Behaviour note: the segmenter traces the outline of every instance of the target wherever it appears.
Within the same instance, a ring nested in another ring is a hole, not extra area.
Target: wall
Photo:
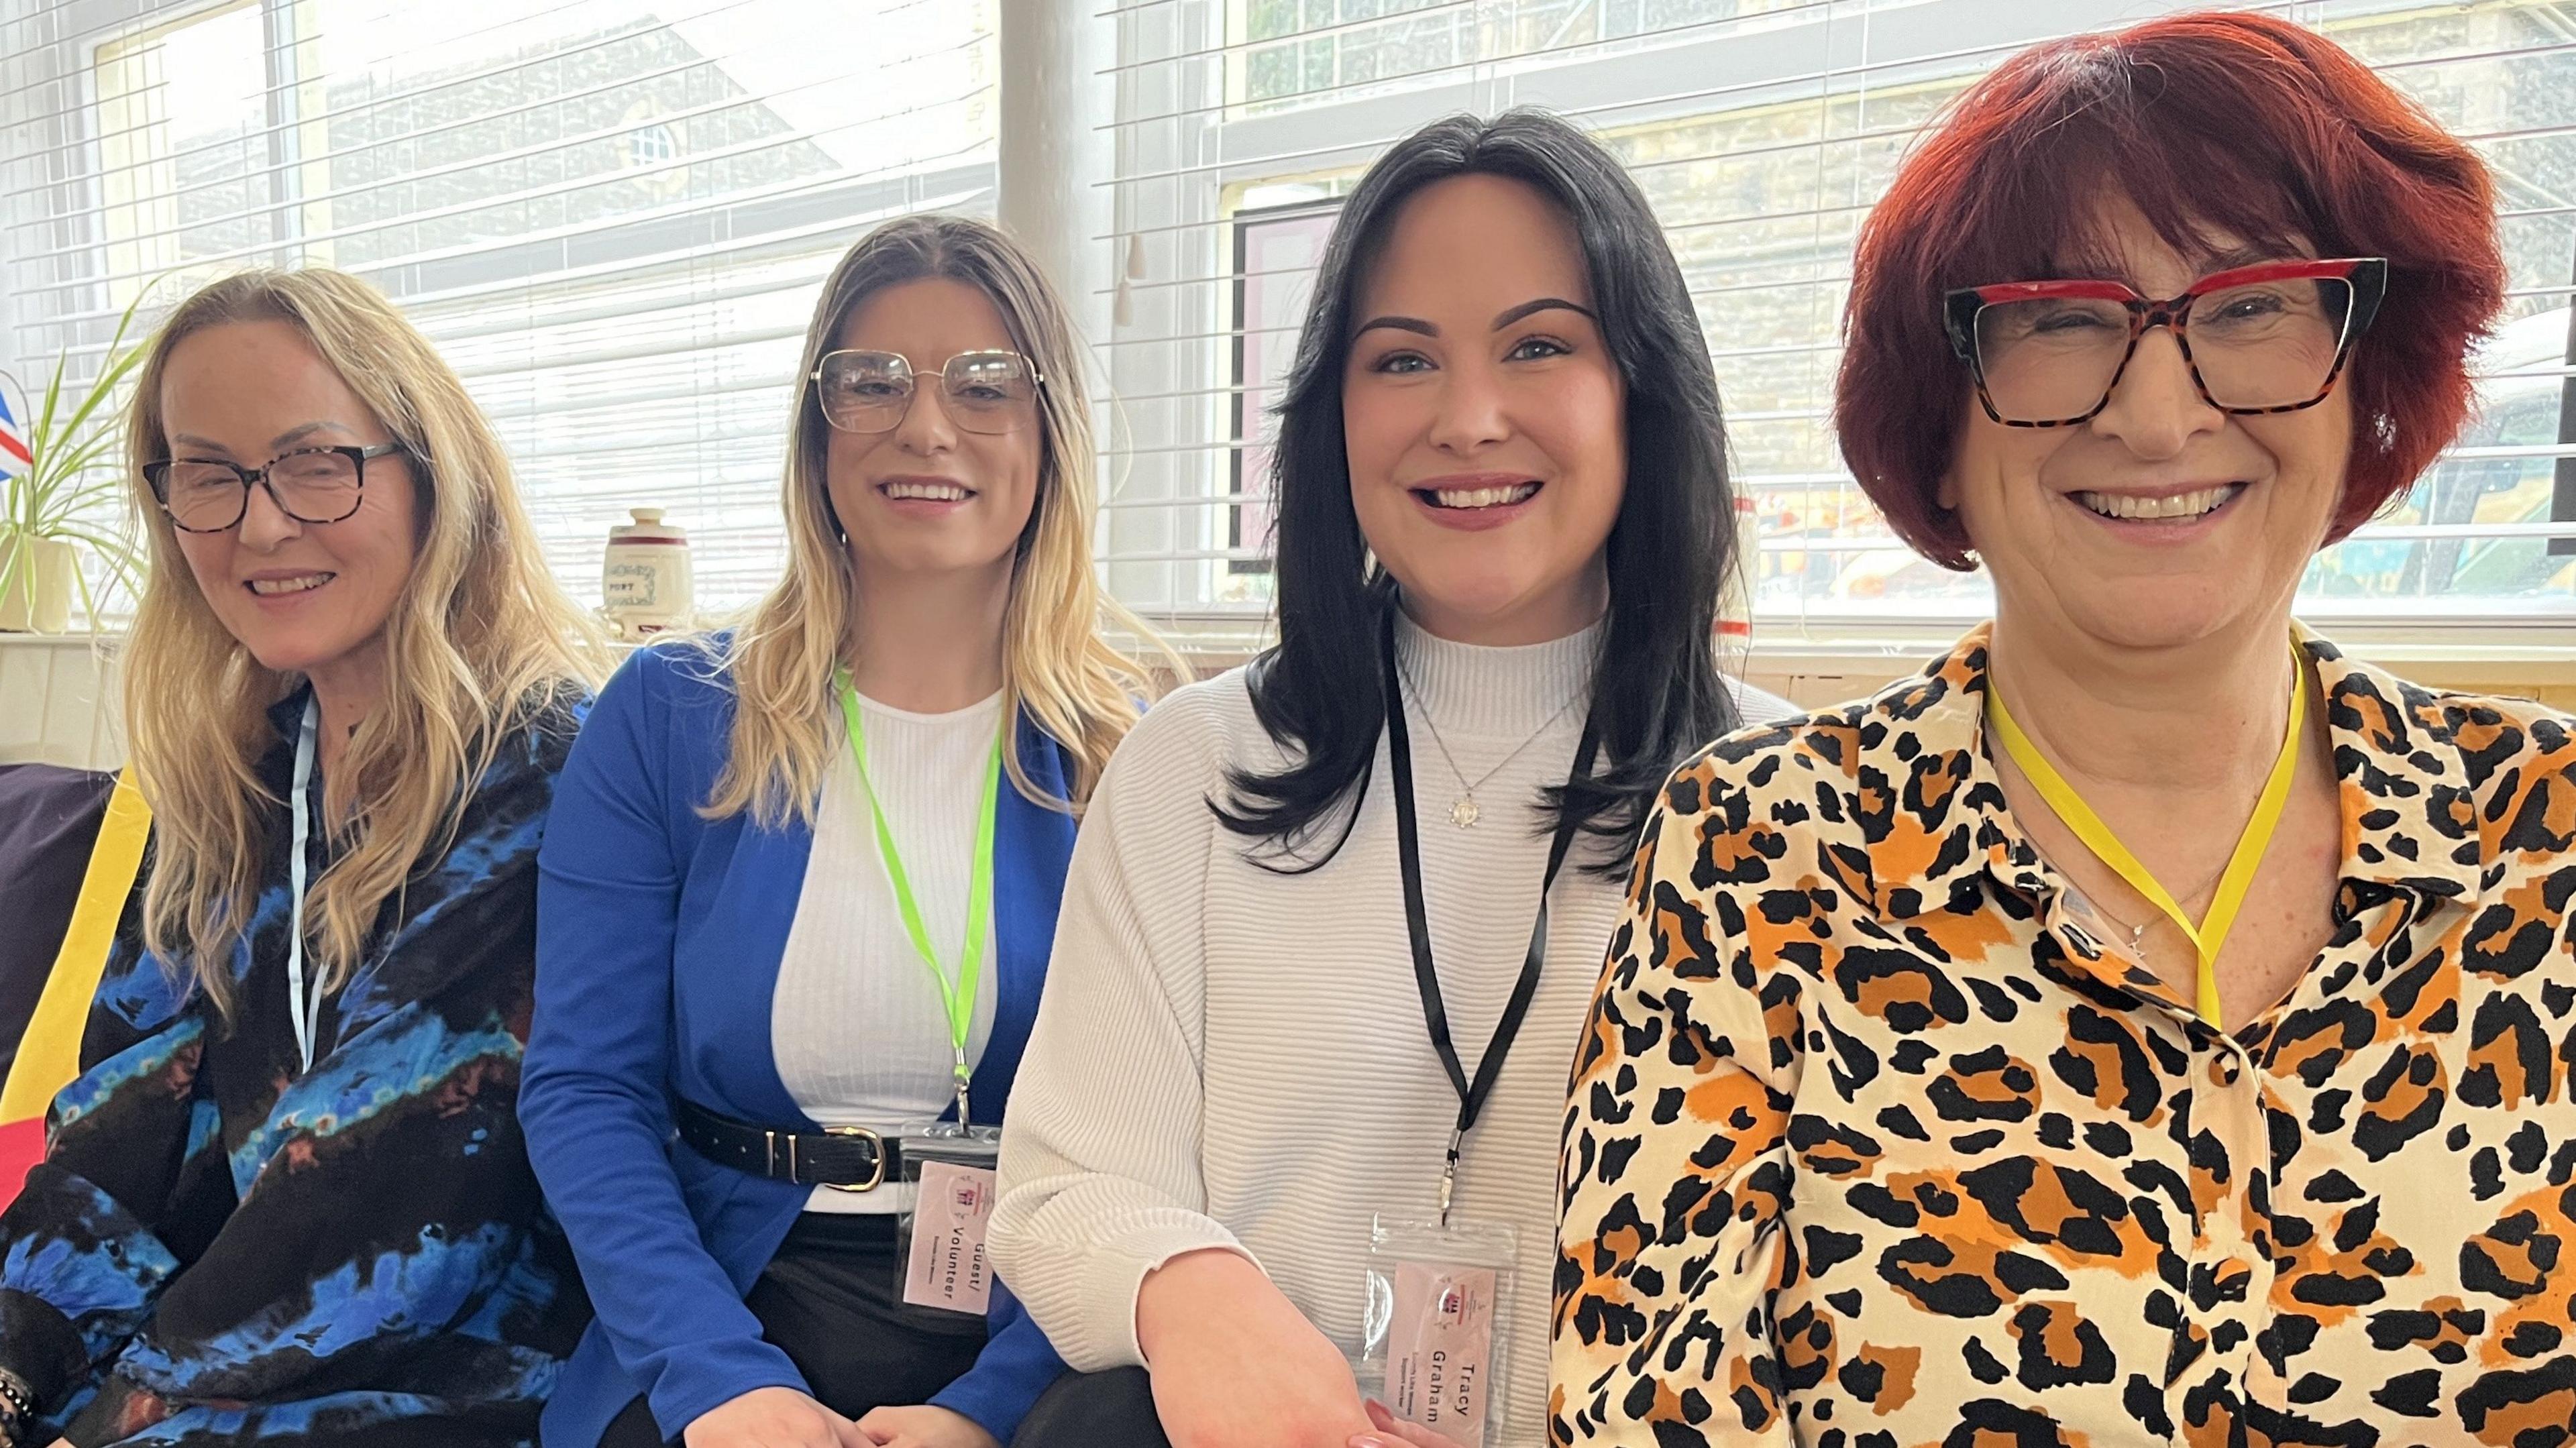
[[[80,768],[115,768],[124,758],[124,735],[118,722],[112,649],[83,639],[44,639],[26,634],[0,634],[0,764],[34,760]],[[2348,651],[2429,688],[2530,698],[2576,715],[2576,648],[2560,644],[2416,642],[2369,642]],[[1872,692],[1915,670],[1940,650],[1940,641],[1893,644],[1773,644],[1754,644],[1743,677],[1807,709],[1818,709]],[[1200,672],[1216,672],[1242,661],[1241,653],[1190,656]]]
[[[114,688],[112,643],[0,634],[0,764],[33,760],[90,768],[114,768],[124,756]],[[2576,646],[2553,643],[2517,646],[2376,640],[2351,645],[2347,651],[2431,688],[2536,698],[2554,708],[2576,715]],[[1820,708],[1867,694],[1915,670],[1942,647],[1938,641],[1882,645],[1757,642],[1743,671],[1749,680],[1804,707]],[[1242,662],[1242,653],[1193,653],[1191,661],[1204,674]]]
[[[2563,641],[2520,643],[2457,643],[2435,638],[2394,639],[2338,636],[2344,652],[2430,689],[2531,698],[2563,711],[2576,714],[2576,648]],[[1756,643],[1747,673],[1753,681],[1805,707],[1818,708],[1868,694],[1917,668],[1942,649],[1939,642],[1871,647],[1854,644]]]
[[[16,328],[10,324],[13,313],[9,282],[12,274],[8,241],[9,228],[0,225],[0,371],[15,375],[24,381],[24,373],[20,366],[14,336]]]

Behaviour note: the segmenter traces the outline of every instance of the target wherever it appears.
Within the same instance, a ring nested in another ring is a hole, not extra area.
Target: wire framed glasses
[[[970,351],[954,356],[928,377],[935,379],[947,417],[963,431],[987,435],[1007,433],[1035,423],[1036,397],[1044,379],[1029,358],[1012,351]],[[846,348],[826,354],[807,379],[816,386],[825,421],[838,430],[860,434],[885,433],[900,426],[911,405],[918,379],[909,359],[896,353]]]

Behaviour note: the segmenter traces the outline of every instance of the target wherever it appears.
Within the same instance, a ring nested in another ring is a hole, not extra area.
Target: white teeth
[[[295,593],[317,588],[330,581],[334,575],[322,573],[291,578],[250,580],[248,585],[255,594],[269,596]]]
[[[2190,520],[2212,511],[2233,496],[2242,485],[2228,484],[2182,494],[2159,497],[2085,491],[2072,495],[2080,504],[2102,516],[2126,520]]]
[[[971,495],[965,488],[951,484],[908,482],[894,482],[885,485],[883,491],[890,499],[916,499],[940,501],[964,501]]]
[[[1472,509],[1514,504],[1533,496],[1538,489],[1536,482],[1524,482],[1505,486],[1468,489],[1433,490],[1431,495],[1436,505],[1445,508]]]

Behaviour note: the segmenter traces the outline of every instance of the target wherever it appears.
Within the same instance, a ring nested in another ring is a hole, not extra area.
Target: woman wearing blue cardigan
[[[541,857],[537,1004],[520,1107],[533,1162],[583,1269],[599,1318],[565,1370],[542,1425],[550,1447],[995,1448],[1063,1365],[980,1257],[992,1140],[1041,990],[1076,818],[1149,681],[1102,641],[1091,554],[1093,456],[1077,346],[1062,306],[1024,253],[989,225],[910,217],[869,234],[829,278],[806,340],[783,495],[793,553],[786,574],[738,632],[641,651],[605,689],[565,769]]]

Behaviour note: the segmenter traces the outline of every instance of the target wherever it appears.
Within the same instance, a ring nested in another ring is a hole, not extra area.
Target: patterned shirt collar
[[[1984,739],[1991,625],[1980,625],[1920,673],[1880,691],[1861,712],[1857,769],[1861,806],[1886,818],[1870,843],[1870,871],[1879,908],[1899,918],[1940,906],[1987,876],[2030,899],[2046,898],[2061,885],[2010,813]],[[2293,632],[2318,676],[2343,817],[2342,881],[2434,899],[2475,898],[2487,860],[2471,791],[2492,765],[2481,766],[2482,751],[2512,746],[2500,720],[2492,738],[2445,724],[2436,695],[2343,655],[2334,645],[2295,623]],[[1970,826],[1966,851],[1940,847],[1961,821]],[[2419,848],[2420,841],[2452,842],[2448,850]]]

